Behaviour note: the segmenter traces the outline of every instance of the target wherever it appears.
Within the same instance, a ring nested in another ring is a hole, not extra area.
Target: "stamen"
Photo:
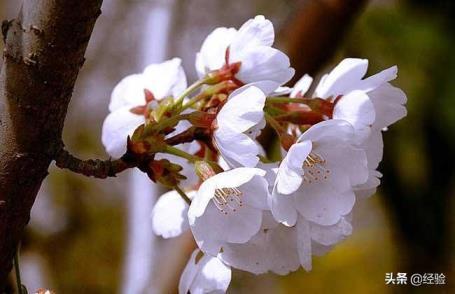
[[[221,188],[215,190],[215,194],[213,198],[212,198],[215,205],[219,211],[227,215],[229,211],[236,212],[239,208],[243,206],[243,203],[240,197],[244,194],[237,188]]]
[[[320,155],[312,151],[307,157],[304,162],[303,167],[304,171],[304,175],[303,179],[305,183],[310,184],[318,181],[327,180],[331,170],[325,168],[326,160]]]

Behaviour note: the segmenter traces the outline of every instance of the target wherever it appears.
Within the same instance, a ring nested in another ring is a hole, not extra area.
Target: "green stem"
[[[203,85],[206,84],[209,79],[208,77],[205,77],[197,81],[191,85],[179,96],[175,102],[175,105],[181,105],[185,97],[189,96],[190,95]]]
[[[195,104],[200,101],[208,97],[205,93],[200,93],[202,94],[198,95],[189,101],[184,105],[182,106],[181,111],[187,109]]]
[[[191,204],[191,200],[185,192],[177,185],[173,188],[178,192],[178,193],[185,201],[189,206]]]
[[[186,114],[181,114],[173,116],[159,122],[159,129],[161,130],[173,125],[176,123],[177,123],[182,120],[184,120],[188,118],[188,115]]]
[[[279,122],[274,119],[271,115],[266,112],[264,114],[266,120],[278,134],[286,133],[286,131],[279,123]]]
[[[198,157],[190,154],[175,147],[168,145],[165,148],[164,152],[170,154],[184,158],[193,163],[202,159]]]
[[[266,101],[272,103],[302,103],[306,104],[310,102],[311,99],[305,98],[299,98],[281,97],[267,97]]]
[[[238,87],[236,84],[231,81],[223,81],[221,82],[213,85],[204,90],[203,92],[198,95],[194,97],[184,105],[182,107],[181,111],[182,111],[192,106],[198,102],[205,99],[210,97],[222,91],[226,91],[233,90]]]

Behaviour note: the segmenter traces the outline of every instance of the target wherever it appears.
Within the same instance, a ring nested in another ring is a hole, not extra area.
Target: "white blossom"
[[[329,120],[317,124],[313,126],[300,136],[296,143],[292,145],[279,167],[273,192],[270,198],[270,203],[273,214],[278,221],[290,226],[295,225],[299,214],[308,220],[321,225],[332,225],[337,223],[342,217],[350,212],[355,202],[355,197],[352,187],[366,182],[368,175],[367,162],[365,152],[352,144],[354,133],[352,126],[347,122],[340,120]]]
[[[145,122],[144,114],[140,113],[133,113],[134,109],[143,108],[145,112],[153,101],[147,101],[144,89],[152,93],[154,100],[160,100],[169,96],[177,96],[184,91],[187,85],[186,78],[179,58],[175,58],[159,64],[151,64],[144,69],[143,73],[130,75],[121,80],[113,90],[109,107],[110,113],[106,118],[103,125],[102,134],[102,141],[107,151],[112,157],[117,158],[121,157],[126,151],[126,142],[127,136],[132,134],[137,127]]]
[[[317,86],[313,96],[325,99],[332,99],[335,103],[332,118],[345,120],[352,124],[355,130],[355,136],[357,145],[365,150],[368,159],[369,175],[368,181],[356,187],[356,194],[365,196],[373,194],[380,181],[381,174],[376,170],[382,158],[382,151],[383,147],[381,131],[405,116],[407,112],[405,106],[406,96],[402,90],[393,86],[389,82],[397,77],[397,67],[393,66],[370,77],[364,78],[368,67],[368,59],[347,58],[340,62],[330,73],[323,76]],[[308,90],[312,81],[311,77],[305,75],[294,87],[291,97],[303,96]]]
[[[281,85],[291,79],[295,71],[291,68],[289,59],[283,52],[271,47],[274,41],[274,29],[272,23],[263,16],[259,15],[243,24],[239,30],[221,27],[214,30],[204,41],[200,51],[196,57],[196,69],[201,77],[211,71],[221,69],[223,66],[240,62],[240,69],[235,77],[243,83],[246,84],[259,81],[273,81]]]
[[[248,167],[255,167],[259,160],[258,156],[261,152],[261,148],[255,140],[260,131],[265,125],[264,114],[263,110],[266,98],[265,94],[258,87],[247,85],[235,91],[229,96],[228,100],[217,115],[217,127],[214,133],[214,141],[222,157],[230,166],[237,167],[243,166]]]
[[[256,168],[237,168],[214,175],[203,182],[192,201],[188,213],[190,226],[199,248],[206,253],[216,256],[223,244],[230,243],[244,243],[251,239],[260,229],[262,221],[262,211],[268,209],[267,200],[267,182],[263,177],[266,171]]]
[[[203,254],[200,250],[196,249],[192,254],[181,276],[178,289],[179,289],[179,294],[187,294],[188,292],[192,294],[215,293],[224,293],[226,292],[231,280],[231,269],[217,258],[209,255]]]
[[[162,194],[158,199],[152,211],[152,226],[154,233],[163,237],[164,238],[171,238],[176,237],[189,229],[188,216],[188,210],[189,206],[181,196],[174,190]],[[191,191],[186,194],[190,199],[194,197],[196,191]]]

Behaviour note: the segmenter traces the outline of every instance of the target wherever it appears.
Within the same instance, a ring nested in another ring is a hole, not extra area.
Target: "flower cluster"
[[[406,95],[388,82],[396,78],[398,68],[392,67],[372,76],[365,77],[369,61],[362,59],[346,58],[312,87],[312,78],[305,74],[292,88],[283,86],[295,75],[287,56],[273,47],[274,31],[271,21],[257,15],[237,29],[231,28],[216,28],[205,40],[196,58],[196,68],[200,79],[188,87],[180,59],[176,58],[163,63],[150,65],[142,73],[125,77],[113,90],[109,114],[104,123],[102,140],[110,156],[134,158],[138,167],[152,179],[173,189],[160,197],[152,212],[153,230],[164,238],[175,237],[190,229],[198,247],[191,257],[181,277],[179,293],[202,293],[227,290],[231,277],[231,267],[259,274],[270,272],[285,275],[302,267],[309,271],[312,266],[312,255],[322,255],[352,232],[351,213],[357,198],[372,195],[379,184],[381,175],[377,170],[382,157],[382,133],[390,125],[406,115]],[[277,136],[271,138],[262,135],[264,128],[273,131]]]

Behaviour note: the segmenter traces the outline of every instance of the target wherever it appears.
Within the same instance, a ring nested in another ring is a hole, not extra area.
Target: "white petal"
[[[271,47],[274,41],[274,31],[273,24],[267,19],[262,15],[258,15],[253,19],[248,20],[247,22],[242,25],[231,44],[231,50],[234,52],[238,52],[259,46],[266,46]]]
[[[369,97],[370,97],[374,105],[377,116],[374,126],[375,129],[381,129],[386,127],[394,123],[400,119],[406,116],[407,112],[405,105],[407,99],[405,94],[402,90],[387,83],[381,86],[375,90],[369,93]]]
[[[276,192],[276,189],[269,198],[269,205],[272,213],[275,219],[279,222],[289,227],[296,225],[298,215],[295,207],[294,198],[292,195],[283,195]]]
[[[198,255],[201,255],[200,251],[196,249],[191,256],[181,276],[179,284],[179,294],[186,294],[189,292],[192,294],[215,293],[225,293],[231,280],[231,269],[217,258],[208,255],[204,255],[197,260]]]
[[[178,236],[189,228],[187,212],[188,212],[188,205],[177,192],[173,190],[164,194],[159,198],[152,211],[152,226],[154,233],[163,237],[164,238],[172,238]],[[195,194],[195,192],[193,191],[187,194]]]
[[[329,75],[330,74],[325,74],[320,78],[319,82],[314,91],[312,97],[316,97],[324,99],[330,98],[328,97],[324,97],[318,96],[317,97],[318,93],[322,92],[323,88],[325,88],[325,81]]]
[[[329,246],[327,246],[320,244],[316,242],[312,242],[311,245],[311,250],[313,255],[316,256],[322,256],[326,254],[332,249],[333,245]]]
[[[323,140],[332,140],[334,137],[342,141],[346,141],[351,142],[354,136],[354,130],[351,124],[344,120],[330,119],[332,120],[323,121],[316,124],[311,127],[298,138],[297,142],[301,142],[305,140],[310,140],[314,143]]]
[[[364,184],[354,187],[354,191],[357,197],[361,198],[365,198],[375,194],[376,190],[376,189],[380,184],[380,179],[383,175],[381,173],[375,170],[370,170],[368,179]]]
[[[240,207],[234,212],[230,212],[226,214],[218,209],[212,200],[207,206],[203,215],[195,219],[194,223],[191,227],[194,237],[199,246],[203,251],[213,255],[218,253],[218,249],[216,245],[221,246],[224,242],[233,243],[244,243],[251,239],[260,229],[262,217],[262,210],[259,210],[246,205]],[[217,250],[216,252],[211,251],[213,250]]]
[[[264,93],[257,87],[247,85],[231,95],[230,96],[227,102],[220,111],[217,116],[218,129],[228,128],[232,130],[236,130],[238,132],[244,132],[256,125],[263,119],[264,115],[263,110],[266,98]]]
[[[267,210],[269,209],[267,201],[268,195],[268,184],[264,176],[260,176],[256,175],[248,182],[242,185],[240,189],[243,195],[241,197],[245,205],[247,205],[258,209]]]
[[[103,124],[102,131],[102,142],[105,147],[107,153],[114,158],[118,158],[122,156],[126,151],[126,147],[127,139],[128,135],[132,135],[134,131],[137,127],[145,122],[144,116],[134,114],[130,112],[130,107],[127,106],[119,109],[109,114],[106,118]]]
[[[182,67],[180,58],[173,58],[173,59],[157,64],[152,64],[146,67],[143,74],[144,78],[146,84],[148,89],[152,92],[157,100],[163,99],[168,96],[176,96],[183,92],[186,88],[187,84],[185,75]]]
[[[276,189],[278,193],[287,195],[291,194],[297,190],[300,186],[303,180],[304,171],[303,170],[303,165],[305,160],[310,153],[312,149],[312,144],[310,140],[306,140],[292,145],[287,154],[281,163],[278,172],[276,180]]]
[[[200,51],[196,57],[196,68],[200,77],[204,76],[208,72],[213,70],[220,69],[225,63],[225,55],[227,47],[230,45],[233,39],[237,33],[237,29],[231,28],[219,27],[207,36],[203,43]]]
[[[199,217],[203,214],[206,207],[210,200],[214,197],[215,189],[220,188],[234,188],[239,187],[248,182],[255,176],[265,176],[265,171],[255,168],[238,168],[223,172],[212,177],[203,182],[200,187],[190,206],[188,214],[189,216],[190,226],[194,223],[195,218]]]
[[[259,160],[258,154],[260,154],[260,150],[257,143],[247,135],[242,133],[237,133],[228,129],[224,128],[216,130],[214,136],[216,145],[222,156],[227,163],[232,167],[252,167],[256,166]]]
[[[279,87],[269,95],[268,96],[276,97],[277,96],[283,96],[287,95],[291,93],[293,89],[289,87],[285,86],[281,86]]]
[[[398,72],[397,66],[393,66],[380,72],[361,81],[360,85],[355,89],[361,90],[365,92],[369,92],[390,81],[395,79],[397,76],[397,70]]]
[[[245,50],[238,54],[231,52],[232,61],[234,62],[238,61],[242,62],[240,69],[236,76],[240,80],[246,84],[258,81],[262,81],[266,80],[273,81],[281,85],[285,83],[291,79],[295,72],[293,68],[291,68],[289,58],[282,52],[274,48],[263,46],[260,47],[252,48]]]
[[[371,169],[376,169],[381,161],[383,156],[383,144],[382,133],[380,130],[376,130],[371,133],[371,134],[367,139],[360,147],[364,149],[366,153],[368,163],[368,167]]]
[[[265,163],[259,162],[257,166],[257,168],[259,168],[265,171],[266,173],[264,177],[266,180],[268,184],[268,189],[270,193],[272,191],[275,184],[276,177],[278,170],[278,164],[276,163]]]
[[[179,294],[187,294],[195,278],[198,273],[200,268],[196,262],[196,257],[200,256],[202,253],[197,249],[195,250],[194,250],[184,269],[180,278],[179,285],[178,290],[179,288]],[[199,265],[200,265],[200,259],[199,261]]]
[[[324,82],[320,87],[319,85],[315,94],[318,97],[323,97],[325,98],[331,96],[335,97],[339,95],[347,94],[347,92],[355,88],[356,84],[357,86],[361,80],[366,73],[368,66],[368,60],[364,59],[348,58],[340,62],[329,74],[324,80]]]
[[[267,185],[265,179],[259,180],[254,177],[263,177],[266,173],[260,169],[248,168],[239,168],[215,175],[204,182],[201,186],[190,207],[189,214],[189,218],[192,231],[198,245],[203,251],[212,254],[217,254],[220,246],[223,242],[238,243],[244,243],[257,233],[261,225],[262,215],[262,209],[266,207]],[[241,205],[230,198],[226,198],[227,202],[223,211],[216,207],[214,201],[205,201],[214,197],[215,189],[232,188],[236,188],[242,193],[238,195],[243,204]],[[208,192],[207,190],[207,186],[211,186]],[[211,193],[206,195],[207,192]]]
[[[352,227],[350,223],[343,217],[337,224],[329,226],[322,226],[311,222],[311,238],[320,244],[327,246],[333,245],[343,240],[347,236],[352,233]]]
[[[290,95],[290,97],[297,97],[297,95],[301,95],[302,96],[306,94],[306,93],[309,89],[312,83],[313,79],[312,77],[306,74],[294,85],[294,87]]]
[[[134,74],[128,76],[124,78],[115,86],[111,95],[111,100],[109,106],[109,111],[113,112],[121,108],[126,107],[132,108],[138,106],[145,105],[146,100],[145,99],[144,89],[147,88],[142,74]]]
[[[297,232],[297,244],[299,259],[302,266],[306,271],[310,271],[312,269],[311,236],[310,227],[310,223],[300,216],[298,222],[296,226]]]
[[[295,228],[290,228],[276,224],[271,228],[262,226],[260,231],[248,242],[244,244],[228,244],[223,247],[223,252],[219,254],[221,259],[232,267],[256,274],[262,274],[271,271],[281,275],[285,275],[298,269],[300,265],[297,249],[296,233]],[[264,219],[268,218],[264,214]]]
[[[351,92],[340,99],[335,106],[333,113],[333,119],[338,119],[345,120],[352,124],[352,125],[356,131],[356,135],[359,136],[358,141],[364,140],[369,133],[369,129],[373,124],[375,120],[375,109],[373,104],[369,97],[365,93],[361,91],[356,91]]]
[[[322,155],[326,162],[324,168],[329,170],[336,169],[341,169],[345,175],[349,177],[351,186],[359,185],[367,181],[369,167],[366,153],[362,148],[358,148],[344,142],[340,142],[337,138],[331,138],[333,139],[324,143],[326,144],[319,144],[315,151],[318,154]],[[332,179],[334,177],[329,175]]]
[[[274,95],[275,91],[286,87],[280,87],[280,84],[275,81],[267,80],[263,80],[261,81],[253,82],[243,86],[241,88],[237,89],[231,93],[230,97],[233,97],[241,93],[246,89],[250,87],[255,87],[259,89],[267,96]]]
[[[355,202],[355,197],[354,192],[350,189],[336,187],[340,185],[349,187],[350,185],[348,177],[344,175],[342,170],[332,170],[330,177],[340,183],[344,182],[344,184],[337,184],[337,186],[331,184],[323,184],[319,183],[307,184],[302,185],[300,189],[295,194],[295,205],[300,214],[310,221],[323,225],[332,225],[337,223],[341,218],[343,216],[351,212]]]

